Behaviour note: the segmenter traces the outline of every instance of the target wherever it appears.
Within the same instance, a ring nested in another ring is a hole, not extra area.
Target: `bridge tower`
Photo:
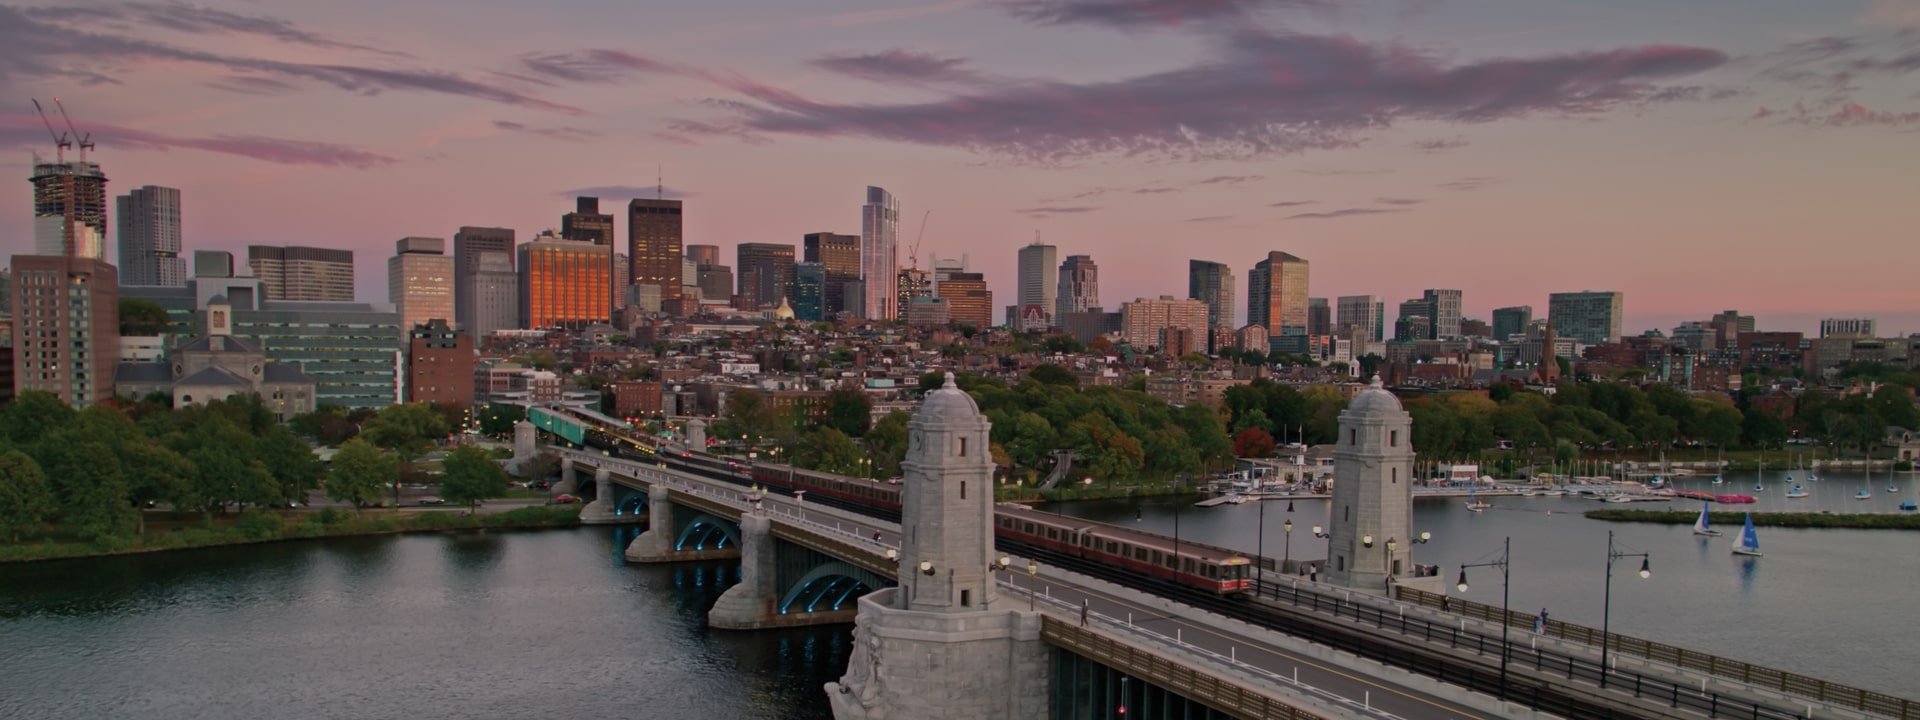
[[[999,603],[993,576],[992,470],[988,422],[949,372],[942,387],[930,393],[909,423],[909,448],[904,463],[901,551],[897,573],[899,586],[870,593],[859,601],[854,648],[845,677],[826,686],[837,720],[1045,718],[1050,665],[1040,636],[1041,617],[1013,603]]]
[[[1370,593],[1386,594],[1390,574],[1397,583],[1412,576],[1412,541],[1411,515],[1414,454],[1411,441],[1411,417],[1376,374],[1368,388],[1357,395],[1339,417],[1339,436],[1336,441],[1333,501],[1330,508],[1328,557],[1321,569],[1331,583]]]

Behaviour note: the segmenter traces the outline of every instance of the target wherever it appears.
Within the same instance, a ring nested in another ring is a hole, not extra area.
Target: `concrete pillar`
[[[513,436],[513,455],[511,461],[511,467],[518,472],[522,472],[538,453],[537,442],[537,430],[530,422],[523,420],[514,425]]]
[[[588,504],[582,509],[581,524],[603,524],[636,523],[640,520],[637,516],[621,516],[616,513],[616,498],[617,488],[611,480],[610,470],[604,467],[595,470],[594,475],[596,494],[594,501]]]
[[[780,623],[776,607],[781,589],[777,587],[774,557],[774,539],[770,534],[771,520],[763,514],[749,513],[740,519],[742,580],[723,594],[709,612],[709,623],[712,628],[743,630],[804,623]]]
[[[672,523],[673,507],[668,489],[664,485],[655,484],[648,489],[648,528],[632,542],[623,554],[628,562],[662,562],[671,560],[672,546],[677,529]]]
[[[688,421],[685,427],[685,439],[689,448],[695,451],[704,451],[707,439],[706,434],[707,424],[702,420],[696,418]]]
[[[579,489],[574,466],[574,460],[570,458],[562,458],[560,465],[559,481],[551,489],[552,494],[577,494]]]

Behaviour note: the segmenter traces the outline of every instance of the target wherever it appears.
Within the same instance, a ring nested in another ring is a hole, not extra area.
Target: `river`
[[[1614,531],[1616,551],[1650,553],[1651,579],[1638,578],[1639,558],[1616,560],[1612,585],[1611,630],[1911,698],[1920,696],[1920,642],[1911,641],[1920,589],[1920,531],[1759,528],[1763,558],[1743,558],[1729,552],[1738,527],[1725,527],[1722,538],[1693,536],[1690,526],[1602,522],[1582,517],[1585,510],[1603,508],[1667,509],[1668,503],[1607,504],[1570,497],[1486,497],[1495,507],[1479,514],[1466,511],[1463,498],[1417,499],[1412,530],[1434,535],[1428,544],[1414,546],[1415,563],[1440,564],[1451,588],[1463,564],[1499,559],[1503,538],[1512,536],[1512,608],[1529,613],[1546,608],[1554,619],[1601,627],[1608,531]],[[1039,509],[1173,534],[1177,510],[1180,537],[1256,553],[1263,509],[1265,554],[1277,558],[1289,552],[1283,529],[1289,500],[1277,500],[1204,508],[1171,499],[1055,503]],[[1793,501],[1766,497],[1757,505],[1717,506],[1716,511],[1789,508],[1840,512],[1893,509],[1883,476],[1875,482],[1873,501],[1853,501],[1862,478],[1838,475],[1814,484],[1815,498]],[[1328,500],[1299,500],[1294,503],[1291,557],[1325,558],[1325,540],[1313,537],[1311,526],[1328,522]],[[1499,568],[1470,569],[1468,599],[1498,605],[1502,599]],[[1752,472],[1743,485],[1733,481],[1718,492],[1754,494]],[[1904,472],[1897,483],[1906,498],[1916,490]],[[1776,475],[1766,483],[1772,496],[1785,493]],[[1700,503],[1680,500],[1672,509],[1697,510]],[[1708,489],[1705,479],[1681,485]]]
[[[850,644],[850,626],[738,633],[707,630],[703,615],[737,572],[737,562],[646,566],[623,564],[617,554],[635,530],[596,528],[532,532],[398,536],[282,543],[125,557],[0,566],[0,716],[11,720],[86,718],[196,719],[209,717],[414,719],[487,717],[820,718],[830,717],[822,685],[843,673]]]

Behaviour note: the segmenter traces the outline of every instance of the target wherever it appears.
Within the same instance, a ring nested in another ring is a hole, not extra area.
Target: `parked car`
[[[418,505],[441,505],[447,503],[444,499],[437,496],[425,496],[417,500]]]
[[[582,502],[580,497],[568,494],[562,494],[554,497],[549,500],[549,504],[574,504]]]

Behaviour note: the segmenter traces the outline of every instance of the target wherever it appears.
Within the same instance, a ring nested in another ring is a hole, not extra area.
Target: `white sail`
[[[1694,534],[1706,536],[1717,536],[1721,533],[1710,528],[1709,506],[1703,502],[1703,507],[1694,525],[1693,530]]]
[[[1758,556],[1761,555],[1754,526],[1750,512],[1746,517],[1745,526],[1739,535],[1733,548],[1735,554]]]

